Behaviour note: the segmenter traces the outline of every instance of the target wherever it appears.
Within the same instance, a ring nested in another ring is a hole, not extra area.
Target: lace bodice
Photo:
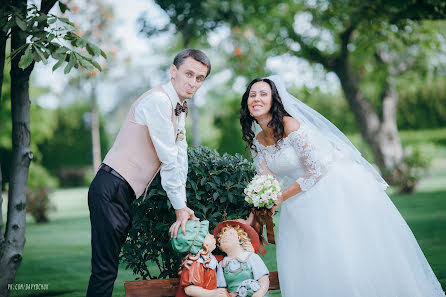
[[[324,171],[324,166],[316,152],[315,147],[316,143],[312,138],[309,130],[302,124],[299,129],[291,133],[286,137],[280,140],[277,145],[263,146],[255,137],[254,143],[257,148],[258,153],[253,152],[254,164],[259,174],[272,174],[283,184],[282,189],[285,189],[293,183],[298,182],[303,192],[307,191],[321,178]]]

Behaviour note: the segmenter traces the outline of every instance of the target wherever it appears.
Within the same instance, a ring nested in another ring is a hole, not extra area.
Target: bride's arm
[[[263,152],[257,151],[259,152],[251,151],[251,155],[253,156],[253,162],[256,169],[257,174],[262,175],[270,175],[274,176],[274,175],[271,170],[270,170],[262,153]]]
[[[292,184],[282,192],[282,195],[278,198],[278,202],[275,204],[279,205],[291,197],[298,194],[298,193],[302,192],[302,189],[299,183],[297,182],[295,182]]]
[[[308,190],[318,182],[322,176],[322,165],[315,154],[315,148],[313,143],[307,132],[308,131],[302,131],[299,122],[293,118],[287,118],[284,122],[284,126],[287,136],[291,138],[290,140],[303,165],[306,170],[305,174],[299,177],[296,181],[283,191],[281,196],[279,198],[277,205],[279,205],[291,197],[301,192]]]
[[[251,155],[253,156],[253,162],[256,169],[257,174],[264,175],[270,175],[275,176],[269,168],[261,152],[260,151],[256,152],[255,151],[251,151]],[[254,214],[251,212],[246,220],[240,219],[236,220],[249,225],[253,225],[252,224],[254,220]]]

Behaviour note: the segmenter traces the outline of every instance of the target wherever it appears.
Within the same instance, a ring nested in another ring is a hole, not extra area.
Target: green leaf
[[[87,42],[83,39],[82,38],[78,38],[75,43],[75,46],[78,47],[82,48],[86,46]]]
[[[92,56],[95,56],[95,52],[91,45],[89,44],[91,43],[87,43],[86,48],[87,52]]]
[[[64,55],[63,58],[59,59],[57,63],[52,67],[52,70],[53,72],[62,65],[65,60],[67,56],[68,55]]]
[[[74,65],[75,59],[74,53],[71,53],[70,56],[69,61],[64,70],[64,74],[68,74],[71,70]]]
[[[48,18],[48,16],[46,14],[42,13],[36,18],[37,23],[38,22],[41,22],[47,20]]]
[[[95,45],[89,42],[88,42],[86,46],[86,48],[89,54],[93,56],[97,56],[101,54],[101,49],[99,48]]]
[[[31,44],[29,44],[21,58],[19,62],[19,66],[21,69],[25,69],[32,63],[33,59],[33,57],[31,49]]]
[[[45,65],[49,63],[48,62],[44,54],[39,48],[37,45],[33,44],[33,47],[35,51],[39,56],[41,60],[42,60]]]
[[[34,61],[39,62],[42,60],[38,53],[36,51],[32,51],[33,55],[33,57]]]
[[[196,191],[197,189],[197,184],[192,180],[190,180],[190,184],[191,184],[193,190]]]
[[[11,18],[9,21],[5,22],[5,23],[2,27],[2,31],[6,32],[10,30],[9,29],[14,25],[14,18]]]
[[[228,192],[228,198],[229,202],[233,203],[234,202],[234,198],[232,193],[230,192]]]
[[[66,54],[64,53],[68,52],[69,49],[67,47],[63,46],[59,47],[56,51],[56,53]]]
[[[60,1],[59,2],[59,7],[62,13],[65,13],[68,8],[66,4],[65,4]]]
[[[75,26],[74,23],[73,23],[67,18],[58,18],[59,20],[60,21],[69,25],[73,27]]]
[[[19,17],[17,16],[15,16],[15,22],[19,28],[23,31],[26,31],[27,27],[27,26],[26,22]]]
[[[55,23],[57,20],[57,18],[55,17],[50,17],[52,18],[48,18],[48,24],[50,24],[50,25]]]
[[[102,50],[100,50],[101,54],[102,57],[106,59],[107,59],[107,57],[106,53]]]
[[[65,55],[63,54],[57,53],[53,51],[51,53],[51,57],[56,60],[62,59],[61,58]]]
[[[89,69],[93,68],[92,67],[92,65],[90,61],[89,61],[83,56],[79,54],[75,53],[77,59],[82,67]]]
[[[92,59],[85,58],[92,64],[92,65],[100,71],[102,71],[102,67],[95,61]]]
[[[33,36],[37,37],[38,39],[42,39],[46,38],[47,34],[47,32],[42,30],[40,30],[36,32],[33,32]]]
[[[79,37],[76,34],[70,31],[69,31],[64,35],[63,39],[71,41],[75,40]]]

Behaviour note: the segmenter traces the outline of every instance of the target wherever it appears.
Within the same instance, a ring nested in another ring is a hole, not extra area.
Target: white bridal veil
[[[361,154],[345,135],[333,124],[323,116],[313,109],[296,98],[288,92],[282,79],[279,75],[267,76],[276,86],[285,109],[288,114],[300,122],[305,124],[314,133],[313,137],[317,139],[319,155],[329,159],[347,158],[358,163],[375,176],[376,180],[384,189],[388,187],[387,183],[370,163],[363,158]]]

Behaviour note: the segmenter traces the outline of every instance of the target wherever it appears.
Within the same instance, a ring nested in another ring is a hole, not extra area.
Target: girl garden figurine
[[[175,297],[195,296],[193,297],[228,297],[230,296],[225,288],[217,288],[216,267],[218,262],[211,252],[216,248],[216,241],[213,235],[208,233],[209,225],[209,221],[197,221],[189,220],[186,224],[186,234],[178,232],[177,238],[171,238],[171,243],[174,250],[180,253],[188,253],[183,260],[180,269],[180,286]]]
[[[269,288],[269,272],[263,261],[256,253],[258,250],[260,243],[258,235],[254,229],[250,226],[236,221],[224,221],[217,226],[213,233],[216,238],[219,249],[225,253],[226,255],[218,265],[217,270],[217,287],[226,287],[232,296],[238,296],[242,297],[249,296],[257,297],[266,296]]]

